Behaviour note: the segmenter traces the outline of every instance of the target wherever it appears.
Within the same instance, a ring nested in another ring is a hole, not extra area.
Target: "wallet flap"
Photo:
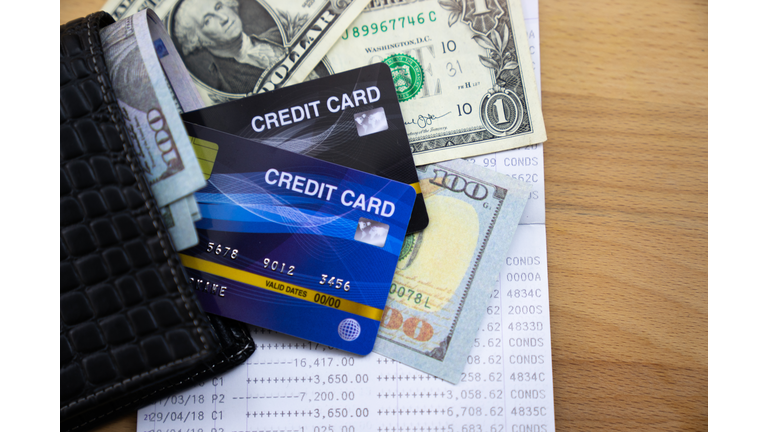
[[[72,430],[91,425],[119,412],[152,402],[153,398],[240,363],[254,351],[254,345],[244,325],[216,318],[214,327],[201,308],[173,247],[157,206],[128,138],[128,134],[107,73],[98,30],[114,21],[107,13],[99,12],[61,26],[60,109],[61,116],[60,131],[60,403],[61,430]]]

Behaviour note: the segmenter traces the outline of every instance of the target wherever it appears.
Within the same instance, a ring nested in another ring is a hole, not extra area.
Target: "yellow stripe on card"
[[[183,254],[179,254],[183,266],[216,276],[222,277],[256,287],[316,304],[340,310],[373,320],[380,321],[383,314],[383,310],[300,286],[280,281],[220,264],[204,260]]]
[[[419,182],[415,182],[415,183],[410,184],[415,190],[417,194],[421,194],[422,192],[420,187],[420,183]]]

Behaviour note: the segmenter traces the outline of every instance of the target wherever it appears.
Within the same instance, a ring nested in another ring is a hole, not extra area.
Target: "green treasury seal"
[[[423,69],[417,60],[411,56],[406,54],[392,54],[382,61],[390,67],[395,88],[400,102],[408,101],[414,97],[421,91],[423,84]]]

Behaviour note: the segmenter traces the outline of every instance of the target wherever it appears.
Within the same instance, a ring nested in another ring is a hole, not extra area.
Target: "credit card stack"
[[[207,181],[206,187],[195,194],[203,218],[196,223],[200,244],[181,253],[181,258],[205,311],[363,355],[372,351],[405,235],[425,229],[429,222],[389,68],[382,63],[188,113],[182,116]]]
[[[375,64],[265,93],[182,114],[182,120],[245,138],[249,140],[295,152],[411,185],[415,188],[418,194],[408,229],[408,234],[423,230],[429,222],[423,197],[418,186],[418,179],[390,68],[382,63]]]

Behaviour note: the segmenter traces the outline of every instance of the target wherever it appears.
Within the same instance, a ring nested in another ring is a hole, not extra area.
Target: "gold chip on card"
[[[189,136],[190,142],[191,142],[205,179],[207,181],[210,177],[219,147],[216,143]]]

